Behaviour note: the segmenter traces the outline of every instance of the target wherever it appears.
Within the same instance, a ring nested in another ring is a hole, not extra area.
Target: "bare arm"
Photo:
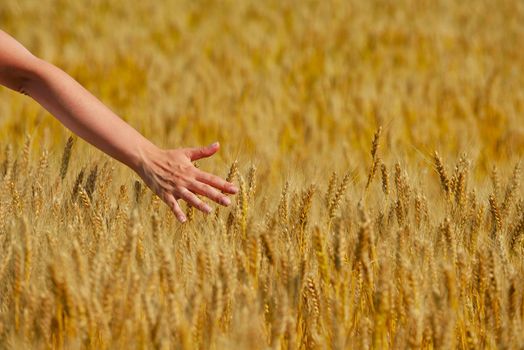
[[[184,199],[190,204],[205,212],[210,212],[211,208],[194,194],[204,195],[223,205],[227,205],[231,202],[223,193],[237,193],[235,186],[214,175],[206,173],[194,167],[191,161],[210,156],[217,152],[219,147],[218,143],[201,148],[161,150],[119,117],[66,73],[53,65],[34,56],[19,43],[4,32],[0,31],[0,84],[32,97],[72,131],[93,145],[129,167],[142,177],[148,186],[168,204],[180,221],[185,221],[185,217],[178,204],[177,199]]]

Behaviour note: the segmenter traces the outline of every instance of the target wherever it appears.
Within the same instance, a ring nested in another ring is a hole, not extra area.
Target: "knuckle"
[[[208,187],[205,187],[204,190],[205,195],[210,198],[213,198],[217,196],[217,193],[212,189]]]
[[[220,192],[219,194],[216,190],[212,189],[214,188],[206,187],[205,193],[206,197],[213,199],[214,199],[220,196]]]
[[[174,185],[172,191],[179,196],[183,196],[183,187],[179,185]]]
[[[199,204],[195,204],[194,206],[196,206],[194,207],[201,211],[204,211],[204,209],[203,205]]]
[[[169,203],[169,197],[167,195],[166,191],[160,190],[162,191],[158,191],[156,194],[160,199],[166,203],[170,204]]]
[[[203,188],[202,184],[195,180],[193,180],[192,183],[192,187],[198,190],[202,190]]]
[[[175,185],[171,183],[167,183],[161,187],[163,187],[163,190],[162,190],[165,195],[167,195],[167,193],[170,193],[174,191],[175,189]]]

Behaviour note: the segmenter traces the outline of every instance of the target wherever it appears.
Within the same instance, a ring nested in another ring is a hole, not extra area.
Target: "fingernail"
[[[213,143],[209,146],[211,147],[215,147],[219,146],[219,142],[218,141]]]
[[[186,218],[185,216],[180,216],[179,219],[181,223],[185,223],[187,219]]]
[[[230,188],[231,192],[236,193],[238,192],[238,188],[235,186],[230,186]]]
[[[229,198],[228,197],[224,197],[222,198],[221,199],[221,204],[226,205],[226,206],[231,204],[231,202]]]
[[[210,206],[206,205],[204,207],[205,212],[210,213],[211,213],[212,209]]]

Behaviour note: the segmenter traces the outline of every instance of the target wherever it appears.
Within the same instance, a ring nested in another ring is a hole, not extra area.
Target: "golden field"
[[[219,155],[199,162],[198,167],[233,180],[241,189],[230,208],[221,208],[206,216],[188,209],[190,221],[180,225],[165,204],[145,187],[136,174],[71,134],[29,97],[0,89],[0,349],[463,349],[524,348],[524,203],[519,163],[524,147],[524,2],[518,1],[385,0],[267,1],[122,1],[6,0],[0,7],[0,27],[22,42],[32,53],[61,67],[157,145],[168,148],[202,145],[218,140],[223,145]]]

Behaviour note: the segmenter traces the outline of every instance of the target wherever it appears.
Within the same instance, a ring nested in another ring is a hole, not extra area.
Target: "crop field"
[[[231,206],[217,208],[207,216],[183,204],[189,220],[181,225],[166,205],[132,171],[71,133],[31,98],[0,88],[0,349],[524,349],[524,193],[520,177],[524,147],[524,2],[517,0],[397,0],[214,0],[146,1],[138,0],[24,1],[4,0],[0,6],[0,26],[36,55],[62,68],[136,129],[162,148],[190,147],[221,141],[219,154],[198,162],[197,167],[233,181],[240,189]]]

